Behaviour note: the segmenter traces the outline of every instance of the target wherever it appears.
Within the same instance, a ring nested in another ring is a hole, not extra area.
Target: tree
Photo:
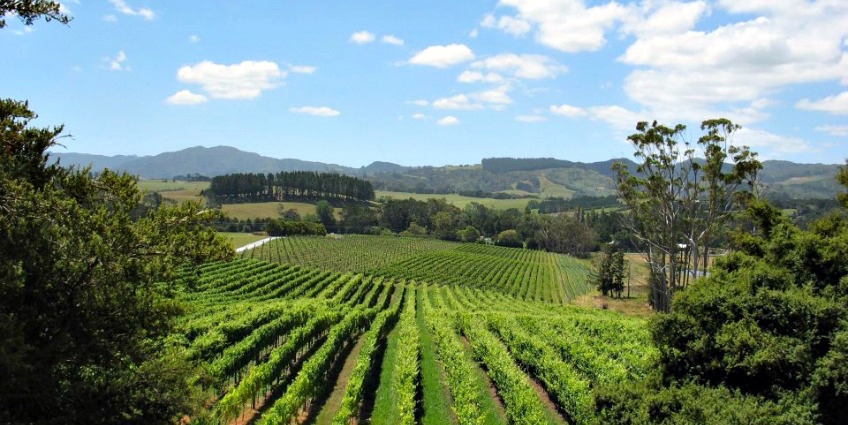
[[[377,213],[371,208],[355,204],[348,204],[342,209],[341,218],[338,228],[345,233],[365,233],[369,232],[371,228],[377,225],[378,221]]]
[[[454,217],[449,213],[445,211],[440,211],[435,214],[432,219],[433,225],[433,230],[432,234],[437,238],[447,240],[456,240],[456,233],[457,223]]]
[[[277,208],[278,214],[280,219],[291,221],[300,221],[301,217],[298,211],[292,208],[286,209],[283,203],[280,203]]]
[[[475,242],[479,240],[481,236],[480,232],[475,228],[471,226],[466,226],[464,229],[457,231],[457,240],[464,242]]]
[[[49,166],[47,150],[54,146],[63,128],[34,128],[28,124],[36,117],[25,102],[0,99],[0,253],[0,379],[0,423],[173,423],[195,405],[187,378],[193,372],[178,347],[166,338],[182,308],[172,300],[173,282],[177,268],[216,259],[230,259],[234,254],[228,242],[205,225],[219,216],[214,211],[201,209],[198,204],[166,205],[140,212],[141,197],[133,177],[105,171],[94,177],[88,170],[64,169],[55,164]]]
[[[315,204],[316,215],[320,223],[326,227],[331,229],[335,227],[335,219],[334,210],[332,206],[325,200],[321,200]]]
[[[596,247],[597,239],[594,232],[585,222],[581,222],[572,217],[563,214],[558,216],[541,216],[538,228],[536,240],[541,248],[553,252],[564,253],[580,257],[587,257],[589,253]]]
[[[496,240],[496,244],[500,246],[510,247],[514,247],[518,248],[523,247],[523,242],[519,237],[517,231],[513,229],[509,229],[503,231],[498,234]]]
[[[66,24],[70,22],[71,18],[61,12],[61,5],[59,1],[37,0],[0,0],[0,28],[4,28],[6,24],[5,18],[8,16],[17,16],[24,24],[28,26],[33,24],[35,20],[43,17],[46,21],[56,20],[61,23]]]
[[[593,269],[591,279],[599,291],[605,296],[615,294],[620,298],[624,288],[627,275],[627,262],[624,257],[624,253],[608,245],[604,245],[601,253],[593,262]]]
[[[656,310],[666,312],[670,311],[673,292],[689,283],[689,276],[698,274],[698,269],[719,231],[735,211],[743,205],[745,200],[755,196],[756,175],[761,166],[754,153],[745,146],[739,147],[732,144],[730,137],[740,127],[725,119],[703,121],[701,128],[708,132],[698,140],[697,146],[691,145],[684,137],[685,126],[679,124],[672,128],[656,123],[639,122],[637,126],[639,132],[627,137],[637,149],[635,155],[640,161],[633,175],[622,163],[614,164],[617,191],[621,200],[630,210],[626,227],[644,248],[650,271],[650,302]],[[749,191],[740,190],[746,183]]]

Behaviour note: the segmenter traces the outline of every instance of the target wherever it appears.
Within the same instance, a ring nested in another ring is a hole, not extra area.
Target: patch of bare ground
[[[564,414],[559,407],[553,400],[543,385],[530,375],[527,375],[527,380],[531,387],[536,393],[540,400],[547,410],[550,416],[560,423],[569,423]]]

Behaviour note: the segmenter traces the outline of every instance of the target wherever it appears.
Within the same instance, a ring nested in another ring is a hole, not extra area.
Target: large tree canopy
[[[133,177],[105,171],[95,177],[87,170],[70,170],[47,164],[47,149],[54,146],[63,128],[36,128],[29,125],[35,117],[24,101],[0,100],[0,309],[0,423],[171,423],[190,407],[189,367],[166,341],[172,319],[181,309],[171,301],[172,284],[174,273],[180,266],[215,259],[226,259],[234,255],[228,243],[203,224],[216,214],[202,209],[196,204],[161,207],[137,217],[141,197]]]

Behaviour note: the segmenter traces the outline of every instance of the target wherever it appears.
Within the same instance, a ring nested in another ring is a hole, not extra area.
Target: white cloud
[[[395,45],[400,46],[404,45],[404,40],[397,37],[393,35],[385,35],[380,39],[383,43]]]
[[[310,74],[314,73],[317,69],[318,68],[313,66],[299,65],[293,65],[289,64],[289,70],[294,73],[303,74]]]
[[[474,38],[475,38],[478,36],[479,32],[477,28],[475,28],[469,32],[469,37]]]
[[[583,0],[501,0],[500,4],[514,8],[517,14],[513,17],[505,16],[497,20],[497,27],[506,32],[523,30],[522,24],[514,22],[526,22],[530,28],[536,27],[535,38],[541,44],[566,52],[592,51],[600,49],[606,43],[605,32],[617,23],[627,17],[630,12],[629,8],[613,2],[593,7],[586,7]],[[504,21],[505,17],[514,21]]]
[[[196,43],[200,41],[201,39],[198,35],[194,34],[189,36],[189,42],[192,43]]]
[[[426,119],[427,117],[425,114],[421,113],[416,113],[412,115],[412,117],[413,119],[420,120]]]
[[[460,123],[459,119],[453,116],[445,116],[437,121],[437,124],[443,126],[450,126],[457,125]]]
[[[432,106],[437,109],[464,110],[471,110],[482,109],[484,105],[477,103],[473,103],[465,94],[462,94],[451,97],[438,99],[432,102]]]
[[[289,108],[290,112],[309,115],[325,117],[332,117],[339,116],[340,112],[331,108],[324,106],[319,107],[309,106],[305,106],[303,107],[295,107]]]
[[[573,118],[586,116],[587,112],[582,108],[566,104],[558,105],[551,105],[549,109],[552,114]]]
[[[458,82],[469,83],[483,82],[486,83],[494,83],[503,81],[503,77],[499,74],[490,72],[491,73],[483,74],[482,72],[474,71],[469,71],[467,70],[460,74],[457,79]]]
[[[115,15],[111,14],[103,16],[103,21],[113,23],[113,22],[117,22],[117,18]]]
[[[501,86],[488,90],[475,93],[470,96],[479,101],[491,104],[495,104],[495,107],[506,105],[512,103],[512,99],[506,94],[509,90],[509,86],[505,85],[501,85]]]
[[[408,101],[405,103],[412,104],[418,106],[428,106],[429,104],[429,102],[427,100],[419,99],[420,100]]]
[[[723,2],[719,4],[733,13],[755,13],[756,18],[725,24],[708,31],[683,30],[695,21],[705,6],[689,6],[687,23],[679,28],[637,32],[635,41],[618,60],[624,63],[639,67],[627,77],[624,88],[629,97],[644,106],[656,115],[686,118],[699,111],[717,113],[740,122],[753,122],[767,117],[766,109],[769,104],[762,101],[788,85],[841,79],[843,83],[848,83],[848,54],[840,47],[848,32],[848,2],[820,2],[788,7],[786,2]]]
[[[208,100],[205,96],[193,93],[188,90],[181,90],[166,99],[166,103],[177,105],[191,105],[203,103]]]
[[[538,123],[543,122],[547,120],[545,117],[537,115],[520,115],[515,117],[515,120],[518,121],[528,123]]]
[[[156,15],[151,9],[143,7],[135,9],[128,5],[125,0],[108,0],[115,8],[118,12],[126,15],[135,16],[139,16],[147,20],[153,20]]]
[[[34,30],[29,26],[25,26],[20,30],[16,30],[12,31],[14,35],[21,36],[31,33]]]
[[[637,123],[641,121],[649,121],[645,114],[632,111],[617,105],[606,105],[588,108],[588,114],[594,119],[602,120],[610,125],[617,130],[635,132]]]
[[[484,18],[480,25],[485,28],[492,28],[499,29],[507,33],[517,37],[525,34],[531,30],[531,26],[529,22],[525,20],[516,18],[509,16],[501,16],[500,18],[496,18],[492,15],[488,14]]]
[[[566,67],[557,63],[550,58],[542,55],[534,55],[528,54],[522,55],[518,55],[510,53],[505,53],[489,57],[471,64],[472,68],[493,70],[497,71],[510,73],[517,78],[526,79],[537,79],[552,78],[559,74],[567,71]]]
[[[350,37],[349,41],[354,43],[361,44],[365,44],[373,42],[375,39],[375,35],[367,31],[361,31],[353,33]]]
[[[812,101],[808,99],[803,99],[796,104],[796,107],[800,109],[827,112],[833,114],[848,114],[848,91],[844,91],[836,95],[829,96],[818,100]]]
[[[824,132],[832,136],[848,137],[848,125],[823,125],[815,128],[816,131]]]
[[[701,18],[710,14],[709,4],[704,0],[688,2],[644,2],[640,4],[639,8],[634,10],[624,18],[621,29],[624,34],[634,34],[640,37],[665,34],[682,34],[694,28],[696,24]]]
[[[437,45],[428,47],[414,55],[409,61],[410,64],[432,66],[440,68],[445,68],[456,64],[473,60],[475,57],[471,49],[463,44],[452,44],[443,46]]]
[[[244,61],[238,64],[228,65],[217,64],[210,61],[204,61],[194,65],[180,67],[177,73],[177,78],[184,83],[199,84],[212,98],[227,99],[251,99],[260,95],[263,90],[274,88],[277,80],[286,76],[286,72],[280,70],[276,63],[268,61]]]
[[[786,154],[805,152],[809,152],[814,150],[805,140],[793,137],[787,137],[760,130],[744,127],[736,132],[734,142],[738,145],[746,145],[756,149],[754,150],[763,150],[767,153]]]
[[[617,105],[606,105],[583,108],[565,104],[560,105],[550,105],[549,110],[552,114],[572,118],[576,118],[587,117],[596,120],[604,121],[618,131],[634,131],[638,122],[648,120],[644,113],[632,111]]]
[[[109,58],[105,59],[109,62],[109,69],[113,71],[127,71],[131,69],[126,65],[127,59],[125,52],[121,50],[117,54],[114,58]]]

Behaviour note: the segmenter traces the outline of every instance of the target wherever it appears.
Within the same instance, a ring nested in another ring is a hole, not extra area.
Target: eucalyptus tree
[[[756,195],[757,172],[761,167],[756,154],[747,147],[733,144],[732,136],[740,127],[725,118],[703,121],[701,128],[706,133],[694,144],[687,140],[684,125],[680,124],[670,127],[656,123],[639,122],[636,127],[638,131],[627,138],[636,148],[637,167],[634,174],[621,162],[613,166],[619,198],[629,209],[626,225],[644,249],[650,272],[650,301],[655,310],[670,312],[672,294],[688,282],[689,276],[698,275],[699,264],[706,268],[709,247],[716,239],[721,228],[745,200]]]

